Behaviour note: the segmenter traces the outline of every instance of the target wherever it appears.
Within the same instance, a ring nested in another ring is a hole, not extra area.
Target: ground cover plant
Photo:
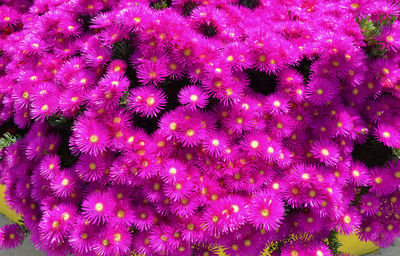
[[[390,245],[400,232],[400,164],[398,160],[400,144],[400,20],[400,6],[396,1],[382,0],[301,1],[281,0],[178,0],[174,1],[60,0],[0,1],[0,158],[1,182],[6,185],[6,200],[11,207],[24,216],[22,222],[0,228],[0,248],[9,249],[20,245],[28,233],[35,247],[51,255],[120,256],[133,254],[148,255],[217,255],[217,247],[223,248],[227,255],[258,255],[264,250],[272,255],[309,256],[339,255],[337,233],[352,234],[383,247]]]

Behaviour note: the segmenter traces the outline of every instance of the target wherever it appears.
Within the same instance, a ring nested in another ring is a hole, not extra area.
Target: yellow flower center
[[[171,124],[170,122],[169,128],[174,131],[177,129],[177,123],[173,122]]]
[[[329,151],[326,149],[322,149],[321,152],[324,156],[328,156],[329,155]]]
[[[191,231],[195,230],[194,229],[194,224],[190,223],[187,225],[187,228]]]
[[[155,103],[155,98],[153,97],[148,97],[146,100],[147,105],[149,106],[153,106]]]
[[[255,149],[256,148],[259,146],[259,142],[255,140],[251,142],[251,147]]]
[[[215,224],[216,223],[219,221],[219,217],[217,216],[212,216],[212,220]]]
[[[375,181],[377,184],[381,184],[383,181],[381,177],[377,177],[376,179],[375,177]]]
[[[99,212],[103,211],[104,207],[104,205],[103,204],[99,202],[100,203],[96,203],[95,208],[95,210]]]
[[[123,218],[125,215],[125,211],[123,210],[118,210],[117,213],[118,218]]]
[[[99,138],[98,137],[97,135],[91,135],[89,139],[91,141],[89,142],[96,143],[97,143]]]
[[[195,133],[196,132],[192,129],[188,129],[186,133],[186,135],[190,137],[194,135]]]
[[[261,215],[264,217],[268,217],[270,215],[270,211],[267,209],[262,209],[261,211]]]
[[[169,170],[169,173],[172,174],[176,174],[177,173],[177,169],[175,167],[171,167]]]
[[[114,239],[116,242],[120,242],[122,238],[122,237],[120,233],[115,233],[114,235]]]
[[[63,186],[67,186],[69,184],[69,180],[66,178],[64,178],[61,183]]]
[[[59,227],[60,223],[58,221],[54,221],[52,224],[52,226],[55,230],[56,229]]]
[[[155,78],[157,74],[155,71],[150,71],[149,74],[150,79],[151,78]]]

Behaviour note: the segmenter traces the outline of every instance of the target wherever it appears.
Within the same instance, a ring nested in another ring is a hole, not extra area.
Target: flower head
[[[84,153],[95,156],[99,155],[102,152],[109,146],[109,139],[107,129],[101,123],[94,119],[85,117],[87,118],[81,118],[77,120],[73,128],[73,134],[70,140],[70,145],[74,153]]]
[[[22,229],[16,224],[12,224],[10,225],[6,225],[1,227],[0,230],[0,249],[4,249],[6,250],[15,248],[22,244],[23,241],[25,237]]]
[[[167,102],[166,101],[166,97],[162,90],[157,88],[153,86],[144,86],[133,89],[131,92],[129,103],[129,107],[134,111],[140,114],[145,117],[153,117],[157,116],[165,106]]]
[[[314,142],[311,146],[311,152],[315,158],[316,158],[321,162],[328,166],[332,166],[336,164],[340,159],[340,152],[338,146],[333,142],[326,140],[319,140]]]
[[[278,228],[282,221],[284,214],[283,202],[277,196],[274,192],[268,191],[263,191],[256,194],[251,201],[250,206],[248,210],[248,216],[250,223],[254,225],[257,229],[272,230]]]
[[[207,105],[209,97],[207,93],[197,86],[193,85],[189,85],[189,86],[182,88],[178,96],[179,102],[187,108],[192,110],[196,109],[196,107],[200,108],[204,108]]]

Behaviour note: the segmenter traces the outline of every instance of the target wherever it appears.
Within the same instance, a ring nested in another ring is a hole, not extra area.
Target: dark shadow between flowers
[[[352,155],[355,160],[359,160],[366,164],[369,167],[380,166],[384,166],[386,163],[394,158],[394,156],[391,148],[371,137],[363,144],[355,144],[354,149]]]
[[[277,76],[274,74],[267,74],[266,72],[258,71],[254,69],[247,69],[246,72],[250,80],[250,88],[255,92],[260,93],[264,95],[268,95],[274,93],[276,90],[277,80]]]

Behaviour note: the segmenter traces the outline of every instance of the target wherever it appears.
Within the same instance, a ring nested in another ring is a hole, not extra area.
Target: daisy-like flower
[[[287,137],[291,135],[295,128],[296,121],[290,116],[286,115],[279,115],[281,116],[276,116],[270,119],[269,123],[267,125],[268,132],[270,133],[272,137],[279,139]]]
[[[16,224],[10,224],[0,227],[0,249],[3,250],[13,249],[21,245],[24,240],[25,236],[23,230]]]
[[[247,152],[250,157],[259,157],[263,155],[265,155],[267,148],[268,143],[265,143],[271,139],[265,134],[263,133],[258,132],[260,133],[250,133],[245,135],[243,140],[242,143],[242,149]]]
[[[64,218],[56,208],[52,210],[44,212],[44,214],[39,224],[39,231],[45,242],[52,244],[61,243],[67,236],[68,234],[67,223],[68,222],[64,221]]]
[[[50,185],[52,190],[55,195],[63,198],[68,197],[78,188],[79,184],[78,178],[76,176],[75,172],[70,169],[65,169],[61,171],[60,172],[60,173],[51,180]]]
[[[362,195],[361,200],[361,213],[364,214],[368,216],[372,216],[376,214],[379,211],[380,203],[379,199],[376,195],[368,193],[369,194],[366,194]]]
[[[353,184],[357,186],[367,186],[371,184],[371,179],[370,177],[368,168],[361,162],[359,161],[353,161],[350,170],[350,177]]]
[[[84,153],[95,156],[99,155],[102,152],[109,146],[109,141],[108,132],[106,128],[101,123],[96,120],[92,118],[85,117],[77,120],[74,125],[72,129],[73,133],[70,140],[70,145],[74,153]]]
[[[331,141],[322,139],[323,140],[318,140],[312,143],[311,148],[311,152],[313,156],[321,162],[328,166],[332,166],[336,164],[340,159],[340,151],[336,143],[335,143]]]
[[[395,182],[388,171],[388,170],[385,169],[380,167],[376,167],[370,170],[372,184],[371,190],[379,195],[387,195],[391,193],[396,190]]]
[[[144,205],[140,205],[134,209],[133,223],[137,229],[138,228],[141,231],[147,231],[151,229],[154,226],[156,218],[155,214],[154,209],[149,206]]]
[[[176,135],[177,141],[183,144],[183,146],[193,147],[199,145],[201,142],[205,137],[206,132],[203,126],[202,122],[199,118],[195,117],[196,118],[190,118],[181,123],[180,128],[177,132]],[[185,116],[186,119],[189,116]]]
[[[213,156],[217,157],[220,156],[227,150],[228,146],[228,139],[222,132],[212,131],[207,134],[202,142],[202,146],[203,146],[205,151]]]
[[[80,155],[80,156],[75,168],[76,172],[81,179],[88,182],[95,181],[99,180],[104,175],[106,167],[105,160],[102,155],[97,156],[93,156],[85,154]]]
[[[307,99],[312,103],[319,106],[321,105],[325,105],[330,101],[337,95],[339,90],[339,86],[338,82],[332,79],[321,79],[315,78],[307,85],[306,90]]]
[[[262,192],[255,194],[250,203],[248,210],[248,216],[249,222],[259,229],[269,230],[267,231],[273,230],[279,227],[282,222],[284,214],[284,207],[283,203],[279,197],[273,192],[267,191],[262,191]]]
[[[162,224],[163,225],[156,226],[150,233],[149,239],[150,243],[150,247],[152,247],[155,251],[156,252],[160,254],[167,254],[171,253],[174,249],[177,249],[179,245],[178,240],[177,241],[174,237],[175,233],[172,227],[168,225]]]
[[[94,252],[98,255],[104,256],[119,255],[124,255],[128,253],[130,247],[131,239],[131,235],[127,227],[109,226],[105,226],[100,232],[97,238],[93,242],[91,247]]]
[[[187,176],[187,174],[185,164],[180,161],[176,159],[169,159],[164,162],[163,166],[160,171],[160,175],[163,180],[167,183],[170,183],[175,184],[184,180]]]
[[[40,165],[40,173],[43,177],[44,178],[48,180],[51,180],[59,176],[60,170],[61,170],[60,165],[60,157],[56,154],[53,155],[51,154],[44,156],[43,158]]]
[[[320,243],[315,243],[311,245],[308,251],[308,255],[313,256],[333,256],[333,255],[330,249],[327,245]]]
[[[185,87],[179,92],[178,97],[180,103],[188,109],[194,110],[198,107],[199,108],[204,108],[208,103],[209,95],[203,90],[199,87],[195,85],[190,85]]]
[[[115,73],[111,73],[100,80],[98,85],[92,94],[92,98],[94,95],[94,99],[90,99],[98,108],[102,108],[109,109],[117,106],[121,97],[122,97],[124,92],[128,89],[129,85],[129,80],[125,77]]]
[[[107,213],[114,207],[114,202],[108,194],[104,192],[97,192],[95,191],[87,195],[82,204],[83,214],[84,218],[88,220],[91,224],[100,224],[105,223],[108,218],[109,217]]]
[[[155,85],[163,81],[165,77],[167,77],[168,73],[167,69],[166,64],[162,62],[144,61],[145,62],[141,63],[137,69],[137,76],[139,80],[140,81],[144,84]]]
[[[400,144],[400,136],[398,128],[386,123],[379,123],[373,132],[374,136],[380,141],[386,145],[392,147],[398,147]]]
[[[307,249],[300,239],[299,241],[290,242],[285,245],[281,250],[281,256],[290,256],[294,255],[303,256],[307,256],[309,255]]]
[[[65,91],[61,94],[59,101],[59,103],[60,109],[65,116],[70,117],[74,117],[80,109],[80,105],[82,105],[84,100],[82,96],[80,91],[72,89],[69,90]]]
[[[88,221],[80,217],[79,217],[73,225],[71,229],[68,240],[72,248],[79,253],[84,254],[84,253],[88,253],[92,250],[90,248],[95,239],[97,234],[98,234],[98,227],[89,223]]]
[[[264,106],[267,113],[270,114],[278,116],[289,112],[289,103],[287,99],[284,95],[278,94],[272,94],[265,98],[264,102],[261,104]]]
[[[386,27],[384,30],[377,38],[383,45],[383,46],[391,51],[392,51],[396,52],[400,50],[400,42],[399,44],[400,31],[399,26],[394,26],[390,27]]]
[[[190,194],[193,188],[193,182],[190,180],[182,180],[181,182],[166,184],[164,188],[164,192],[167,197],[173,200],[181,200],[186,197]]]
[[[369,218],[365,218],[367,219],[364,219],[357,234],[360,240],[365,241],[376,241],[379,235],[382,231],[383,229],[381,223]]]
[[[215,203],[211,204],[210,205],[210,206],[201,217],[202,224],[201,225],[203,230],[214,236],[217,236],[227,231],[228,230],[224,230],[224,226],[225,216],[223,216],[222,211],[224,210],[222,206],[220,204]]]
[[[356,209],[349,207],[344,213],[337,221],[337,225],[339,229],[340,233],[346,234],[350,234],[352,233],[360,227],[361,223],[361,217]]]
[[[204,241],[206,235],[205,234],[202,230],[200,217],[198,215],[194,215],[189,218],[184,218],[180,224],[181,228],[180,227],[182,238],[183,240],[191,243]]]
[[[165,106],[167,102],[164,92],[160,89],[153,86],[142,86],[131,90],[131,94],[129,98],[129,107],[134,111],[140,114],[145,117],[155,117],[162,111]]]
[[[108,66],[107,71],[108,69],[108,73],[113,74],[111,73],[122,75],[126,72],[127,66],[127,65],[124,60],[118,59],[114,59],[116,60],[112,60]]]
[[[195,197],[193,197],[189,195],[187,198],[182,198],[184,199],[172,202],[171,203],[171,212],[180,217],[188,217],[193,215],[200,205],[200,201]]]

